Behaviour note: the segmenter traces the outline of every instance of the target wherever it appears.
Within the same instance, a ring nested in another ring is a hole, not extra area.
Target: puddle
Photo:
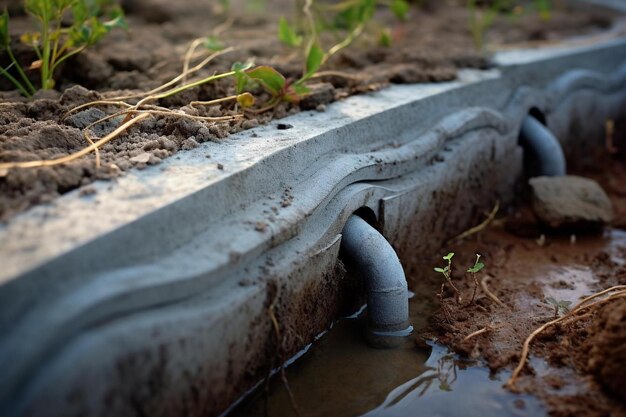
[[[389,350],[376,350],[365,345],[363,333],[364,317],[343,319],[315,343],[296,361],[286,369],[289,385],[302,417],[395,416],[411,415],[417,410],[428,416],[482,416],[542,416],[547,414],[533,397],[512,394],[502,388],[506,375],[490,376],[488,370],[471,361],[460,359],[441,346],[433,345],[431,351],[416,347],[413,337],[408,337],[400,348]],[[254,416],[283,417],[296,415],[291,404],[288,393],[277,374],[270,383],[268,396],[262,386],[231,413],[228,417]],[[423,300],[413,297],[410,307],[412,325],[418,329],[426,326]]]

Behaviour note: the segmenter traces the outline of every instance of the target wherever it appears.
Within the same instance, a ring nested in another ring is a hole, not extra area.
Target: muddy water
[[[490,376],[488,370],[471,361],[460,359],[439,345],[417,348],[414,337],[408,337],[403,346],[392,350],[379,350],[368,347],[364,342],[362,331],[365,323],[364,316],[342,319],[328,332],[319,338],[301,357],[286,369],[289,385],[302,417],[335,416],[404,416],[418,413],[428,416],[541,416],[546,414],[536,400],[528,396],[512,395],[501,388],[506,375]],[[276,417],[297,416],[280,376],[276,375],[270,383],[268,394],[262,387],[228,416],[261,416]],[[429,309],[418,297],[413,297],[410,304],[411,322],[416,329],[425,328]]]
[[[363,337],[364,316],[341,319],[332,329],[321,337],[296,361],[287,368],[286,375],[301,416],[402,416],[413,415],[436,416],[545,416],[548,412],[535,396],[512,394],[501,387],[510,374],[506,369],[494,375],[477,361],[462,359],[437,344],[426,347],[416,346],[414,337],[409,337],[404,345],[394,350],[376,350],[365,345]],[[575,242],[566,237],[549,238],[541,247],[535,240],[514,237],[500,228],[492,228],[476,242],[466,242],[456,249],[460,258],[470,259],[476,249],[489,259],[492,273],[497,276],[496,289],[513,291],[517,295],[509,302],[523,315],[550,314],[549,307],[543,303],[545,296],[575,302],[582,296],[596,291],[600,284],[597,254],[605,254],[601,258],[611,263],[613,269],[626,263],[626,231],[613,229],[598,237],[580,237]],[[262,386],[236,409],[230,416],[266,416],[270,417],[297,416],[281,378],[277,374],[266,389]],[[417,332],[427,327],[426,319],[434,313],[437,307],[429,296],[417,296],[410,299],[411,322]],[[542,357],[532,357],[530,363],[539,377],[552,369]],[[585,386],[576,384],[560,388],[559,395],[572,395],[581,390],[586,391]],[[430,289],[415,288],[421,294],[433,293]],[[523,289],[532,287],[536,289],[527,293]],[[561,374],[570,370],[560,369]],[[459,329],[463,335],[467,329]],[[493,340],[499,341],[494,333]]]

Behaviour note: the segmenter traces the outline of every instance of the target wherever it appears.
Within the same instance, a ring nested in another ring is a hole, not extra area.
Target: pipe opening
[[[532,108],[522,122],[518,139],[518,144],[524,149],[524,168],[528,177],[547,176],[561,176],[566,175],[566,163],[564,153],[560,143],[551,131],[547,128],[545,115],[538,108]]]
[[[367,318],[368,322],[366,336],[368,343],[374,347],[381,348],[397,347],[404,342],[404,337],[411,333],[412,327],[409,322],[408,300],[409,300],[407,283],[402,266],[394,250],[389,243],[375,228],[359,215],[353,214],[347,221],[343,229],[340,253],[348,269],[365,282],[367,297]]]

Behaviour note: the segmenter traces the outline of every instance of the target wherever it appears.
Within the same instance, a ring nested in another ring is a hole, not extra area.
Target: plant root
[[[441,287],[440,292],[436,294],[439,298],[440,304],[445,318],[448,323],[448,324],[452,325],[452,320],[451,315],[443,299],[444,290],[446,285],[444,282]]]
[[[487,284],[490,279],[490,275],[485,275],[480,282],[480,285],[483,291],[487,296],[499,305],[503,307],[507,307],[507,305],[498,298],[495,294],[490,291],[487,285]]]
[[[114,131],[85,148],[66,156],[60,158],[49,160],[42,160],[22,162],[18,162],[0,163],[0,173],[3,173],[7,170],[15,168],[25,169],[23,168],[49,167],[68,163],[88,154],[89,152],[94,151],[126,131],[131,126],[151,116],[149,113],[142,113],[124,123],[114,130]]]
[[[474,303],[476,294],[477,294],[477,290],[479,286],[479,283],[475,275],[473,273],[474,287],[471,299],[467,305],[465,306],[467,307],[471,306]]]
[[[494,330],[498,328],[498,327],[490,325],[488,325],[476,331],[469,334],[465,337],[463,338],[462,342],[465,342],[475,337],[480,335]]]
[[[275,314],[275,309],[279,296],[278,290],[268,308],[268,315],[271,321],[274,331],[276,338],[277,348],[276,353],[277,357],[279,353],[279,346],[281,346],[283,341],[278,321]],[[289,384],[285,371],[284,364],[281,363],[280,368],[281,379],[289,397],[291,405],[294,411],[298,417],[302,416],[292,391]],[[268,383],[269,381],[269,375],[268,377]],[[270,373],[271,376],[271,370]]]
[[[515,385],[516,381],[526,364],[530,349],[531,341],[549,327],[567,320],[572,320],[570,323],[587,316],[594,312],[602,305],[617,299],[626,298],[626,285],[619,285],[604,290],[600,292],[587,297],[580,301],[570,312],[559,318],[550,321],[544,324],[532,332],[526,339],[523,344],[520,360],[512,375],[503,387],[515,392],[519,391]],[[589,302],[611,292],[615,292],[603,299],[590,303]],[[579,312],[590,310],[586,314],[579,316]]]
[[[455,237],[449,240],[448,243],[464,239],[474,234],[478,233],[482,231],[490,225],[493,221],[499,210],[500,206],[499,201],[496,201],[495,205],[485,220],[478,225],[469,229]]]

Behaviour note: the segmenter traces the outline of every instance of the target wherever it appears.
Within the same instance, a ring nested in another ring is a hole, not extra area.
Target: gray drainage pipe
[[[368,321],[367,336],[368,341],[372,346],[380,348],[395,347],[403,343],[405,337],[411,333],[412,327],[409,323],[408,294],[407,284],[403,269],[395,252],[391,246],[379,232],[359,216],[353,214],[346,223],[342,231],[341,254],[348,267],[366,281]]]
[[[519,141],[524,150],[525,155],[530,161],[530,176],[559,176],[566,175],[566,166],[565,157],[560,144],[556,138],[545,125],[538,121],[535,117],[528,115],[523,122],[521,128]]]

